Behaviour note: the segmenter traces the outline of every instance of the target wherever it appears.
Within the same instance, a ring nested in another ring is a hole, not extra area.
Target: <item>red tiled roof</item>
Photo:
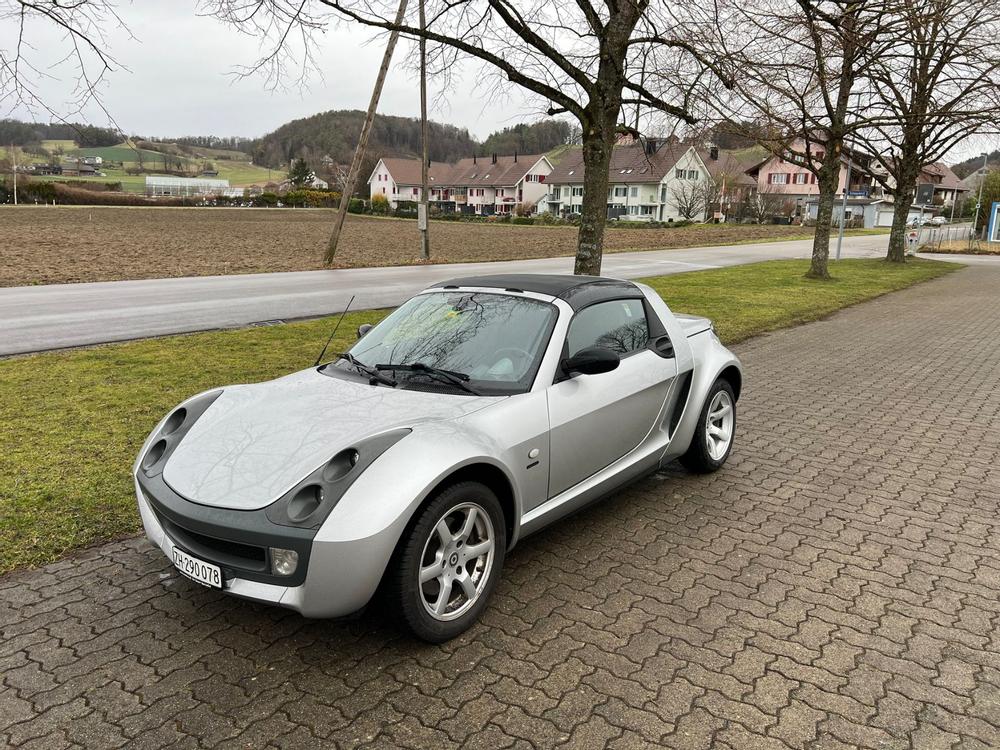
[[[453,164],[431,162],[429,169],[429,182],[434,186],[458,186],[473,185],[507,187],[514,186],[544,155],[523,155],[497,156],[495,163],[491,156],[472,157],[461,160]],[[410,159],[386,157],[381,160],[388,170],[397,185],[416,186],[421,183],[421,163],[419,159]]]
[[[691,146],[687,142],[661,145],[653,154],[647,154],[643,145],[639,144],[617,145],[613,148],[609,172],[611,182],[646,183],[659,183],[680,158]],[[582,148],[574,148],[562,157],[559,164],[545,180],[551,184],[575,184],[584,182],[584,176]]]

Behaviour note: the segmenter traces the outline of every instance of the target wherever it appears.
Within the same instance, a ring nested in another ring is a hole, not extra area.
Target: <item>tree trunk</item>
[[[399,34],[394,30],[390,35],[376,80],[363,126],[361,131],[340,203],[333,230],[324,257],[324,263],[328,265],[332,264],[351,199],[355,189],[359,171],[366,152],[369,137],[384,83]],[[400,0],[395,23],[399,26],[403,21],[408,0]]]
[[[895,196],[892,227],[890,233],[888,249],[886,259],[891,262],[904,263],[907,242],[908,220],[909,213],[914,197],[912,190],[905,190]]]
[[[574,274],[600,275],[602,262],[603,242],[607,218],[607,195],[609,183],[609,168],[614,142],[614,122],[609,126],[599,127],[593,124],[584,126],[582,151],[584,162],[584,190]]]
[[[840,164],[839,149],[831,148],[825,158],[826,163],[820,168],[817,181],[819,188],[817,211],[817,218],[810,269],[805,276],[809,278],[830,279],[828,267],[830,236],[834,206],[840,174]]]

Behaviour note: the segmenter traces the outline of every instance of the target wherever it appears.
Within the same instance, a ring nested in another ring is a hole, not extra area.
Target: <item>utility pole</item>
[[[422,153],[420,203],[418,207],[418,227],[420,234],[420,258],[428,261],[430,257],[429,228],[429,178],[428,174],[429,166],[428,132],[426,78],[426,38],[422,35],[419,41],[420,66],[421,141]],[[419,20],[420,30],[424,32],[426,24],[424,0],[419,0]]]
[[[18,205],[17,178],[17,169],[16,152],[12,143],[10,149],[13,168],[13,192],[14,206]]]
[[[976,237],[978,226],[978,216],[980,211],[982,200],[982,192],[987,172],[987,166],[988,154],[983,152],[983,166],[981,170],[981,176],[974,216],[974,221],[972,231],[970,238],[970,249]]]
[[[848,192],[849,192],[852,170],[852,154],[848,151],[848,161],[846,179],[841,209],[838,240],[837,245],[835,259],[839,261],[841,257],[841,251],[845,228],[846,211]]]
[[[354,191],[362,161],[364,157],[381,93],[391,60],[399,35],[398,31],[391,31],[375,83],[368,109],[341,199],[333,231],[324,256],[324,263],[329,266],[333,261],[352,195]],[[396,27],[401,25],[404,19],[408,0],[400,0],[395,22]]]

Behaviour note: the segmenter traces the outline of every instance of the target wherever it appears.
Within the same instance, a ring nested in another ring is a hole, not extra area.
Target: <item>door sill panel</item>
[[[633,481],[659,468],[661,459],[671,441],[662,431],[656,439],[646,441],[631,452],[597,473],[532,509],[522,517],[519,536],[523,537],[535,532],[555,521],[568,515]]]

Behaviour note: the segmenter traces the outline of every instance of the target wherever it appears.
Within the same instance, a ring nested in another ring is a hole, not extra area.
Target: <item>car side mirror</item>
[[[360,339],[368,333],[373,327],[373,325],[369,323],[364,323],[359,326],[357,330],[357,338]]]
[[[608,372],[617,368],[620,363],[620,357],[618,353],[602,347],[589,347],[579,351],[577,354],[562,361],[562,370],[568,374],[598,374]]]

